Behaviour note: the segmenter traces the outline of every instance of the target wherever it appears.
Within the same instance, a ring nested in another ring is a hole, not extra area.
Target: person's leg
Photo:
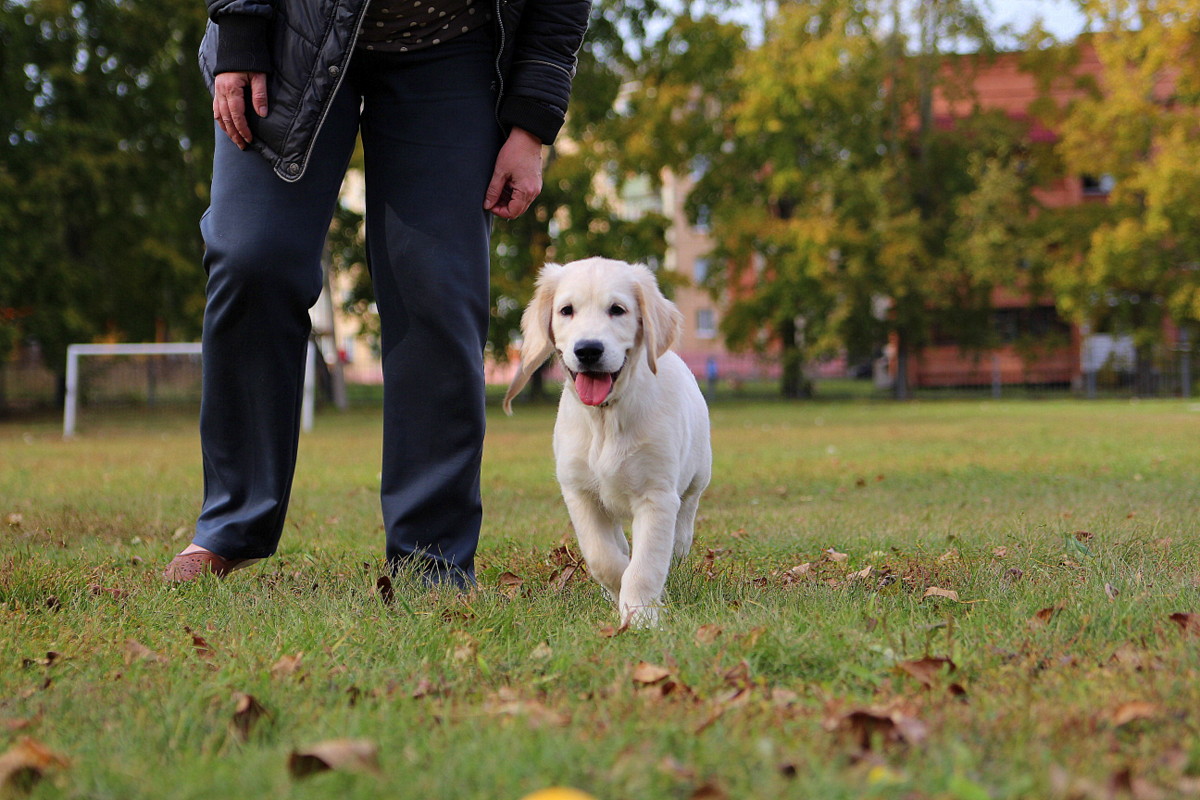
[[[494,117],[493,52],[485,31],[403,59],[372,55],[362,60],[370,75],[364,79],[362,130],[366,163],[368,256],[381,319],[385,391],[383,459],[381,495],[389,563],[414,567],[433,583],[447,580],[464,587],[474,583],[474,556],[481,524],[480,465],[485,424],[483,354],[489,319],[490,216],[483,210],[483,198],[502,139]]]
[[[204,497],[193,544],[227,559],[263,558],[275,552],[284,522],[296,459],[307,343],[311,326],[308,311],[318,298],[322,283],[320,261],[324,240],[357,132],[359,99],[349,84],[342,87],[317,141],[304,178],[289,184],[274,174],[269,163],[256,153],[240,150],[217,128],[211,204],[201,224],[206,246],[207,300],[203,331],[203,381],[200,425],[204,476]]]

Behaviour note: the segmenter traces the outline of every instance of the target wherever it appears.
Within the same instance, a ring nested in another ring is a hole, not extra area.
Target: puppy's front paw
[[[626,603],[621,605],[621,625],[636,629],[646,629],[655,628],[659,626],[662,609],[658,603],[648,603],[635,605]]]

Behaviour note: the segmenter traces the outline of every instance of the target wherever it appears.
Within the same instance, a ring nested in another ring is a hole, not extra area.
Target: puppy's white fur
[[[534,297],[522,316],[521,366],[506,395],[503,408],[511,414],[511,403],[534,371],[555,352],[568,372],[553,433],[557,476],[582,552],[592,575],[617,603],[622,622],[640,626],[654,625],[658,620],[666,578],[672,559],[686,556],[692,544],[698,502],[711,477],[711,448],[707,407],[693,374],[670,348],[681,330],[682,318],[676,307],[661,294],[653,274],[644,267],[596,257],[563,265],[547,265],[540,273]],[[580,373],[601,375],[600,389],[584,380],[586,403],[576,388],[575,376]],[[622,526],[632,519],[632,552]],[[593,360],[582,363],[578,353],[591,347]],[[607,374],[616,374],[605,397]]]

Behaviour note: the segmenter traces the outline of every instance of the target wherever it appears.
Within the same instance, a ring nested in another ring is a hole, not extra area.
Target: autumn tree
[[[1064,107],[1046,112],[1061,134],[1059,149],[1067,174],[1089,176],[1103,188],[1111,187],[1107,203],[1054,213],[1045,237],[1049,274],[1063,312],[1088,331],[1130,334],[1138,351],[1139,389],[1150,390],[1153,348],[1163,341],[1165,322],[1188,332],[1200,319],[1200,147],[1200,5],[1196,0],[1079,0],[1093,32],[1059,59],[1078,57],[1078,48],[1093,48],[1102,70],[1096,80],[1081,84],[1082,95]]]
[[[936,328],[953,334],[968,347],[987,343],[991,287],[1014,276],[1013,257],[1017,247],[991,240],[1016,235],[1032,201],[1028,177],[1017,167],[1031,156],[1021,145],[1022,125],[970,102],[971,74],[988,59],[988,33],[974,4],[955,0],[910,4],[815,1],[783,4],[767,22],[761,46],[745,47],[744,33],[684,13],[648,58],[640,91],[635,95],[633,126],[647,133],[629,139],[632,163],[675,170],[704,165],[690,201],[694,218],[706,217],[715,246],[710,287],[729,301],[721,326],[731,346],[774,348],[782,359],[782,393],[796,398],[810,392],[802,368],[814,355],[843,348],[867,357],[890,338],[898,347],[901,370],[896,389],[904,392],[907,354],[927,343]],[[951,121],[933,118],[936,94],[966,99],[964,112]],[[971,49],[970,57],[954,56],[950,48]]]

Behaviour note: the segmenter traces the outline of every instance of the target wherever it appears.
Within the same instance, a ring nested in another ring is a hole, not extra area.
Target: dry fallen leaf
[[[163,664],[168,663],[168,659],[164,656],[147,647],[134,639],[128,639],[125,644],[124,653],[124,660],[126,665],[132,664],[135,661],[146,661]]]
[[[689,800],[728,800],[729,796],[718,784],[713,781],[709,781],[695,788],[689,796]]]
[[[294,655],[284,655],[271,667],[270,672],[272,677],[278,679],[289,677],[296,673],[302,663],[303,657],[303,652],[298,652]]]
[[[506,571],[499,576],[498,581],[500,592],[510,599],[514,599],[522,593],[522,588],[524,585],[524,579],[514,573]]]
[[[923,599],[930,597],[940,597],[949,599],[955,602],[959,602],[959,596],[956,591],[932,586],[927,588],[922,598]]]
[[[843,733],[853,737],[860,750],[869,751],[877,740],[885,744],[893,743],[918,744],[926,738],[927,728],[923,722],[901,709],[886,709],[870,708],[854,710],[825,721],[826,730]]]
[[[52,751],[40,742],[29,737],[20,737],[11,748],[0,756],[0,794],[26,792],[51,768],[69,766],[68,759]]]
[[[993,553],[997,558],[1004,558],[1007,554],[1009,548],[1002,546],[994,548]]]
[[[1200,614],[1190,613],[1175,613],[1170,616],[1171,620],[1177,624],[1185,635],[1200,635]]]
[[[385,606],[389,606],[394,602],[395,596],[395,591],[390,577],[386,575],[382,575],[378,577],[375,586],[375,592]]]
[[[871,576],[873,569],[871,566],[866,566],[863,570],[851,573],[847,577],[847,579],[865,579]]]
[[[564,566],[552,576],[549,582],[552,595],[561,593],[567,584],[578,570],[578,565],[574,563],[569,563]]]
[[[954,672],[957,668],[953,661],[946,657],[928,656],[921,659],[912,661],[904,661],[897,664],[897,669],[911,676],[927,688],[932,686],[937,676],[943,672],[950,673]]]
[[[824,551],[830,561],[837,562],[842,562],[848,560],[848,554],[839,552],[832,548],[830,548]]]
[[[200,635],[188,626],[184,626],[184,631],[191,635],[194,649],[197,655],[204,660],[210,662],[214,659],[216,652],[214,648]]]
[[[1029,624],[1034,627],[1040,627],[1045,625],[1064,608],[1060,605],[1040,609],[1029,621]]]
[[[1161,713],[1158,706],[1152,703],[1144,701],[1130,701],[1117,706],[1109,712],[1109,720],[1114,727],[1120,727],[1135,721],[1153,719]]]
[[[321,742],[292,752],[288,759],[288,770],[294,778],[303,778],[323,771],[332,770],[377,774],[381,773],[378,761],[378,746],[369,740],[359,739],[335,739]]]
[[[450,653],[452,660],[457,663],[461,664],[474,659],[478,649],[478,641],[469,634],[464,631],[454,631],[453,636],[455,643]]]
[[[627,620],[619,626],[606,625],[601,627],[598,632],[601,637],[606,638],[612,638],[626,632],[629,628],[629,621]]]
[[[245,741],[255,725],[261,718],[269,716],[269,713],[254,696],[237,691],[234,695],[235,701],[235,710],[231,720],[231,727],[240,740]]]
[[[645,685],[653,684],[664,680],[670,676],[670,671],[663,667],[642,661],[637,664],[633,669],[631,676],[634,683]]]
[[[695,643],[704,645],[713,643],[722,634],[723,630],[720,626],[713,624],[704,624],[697,629],[694,636]]]

